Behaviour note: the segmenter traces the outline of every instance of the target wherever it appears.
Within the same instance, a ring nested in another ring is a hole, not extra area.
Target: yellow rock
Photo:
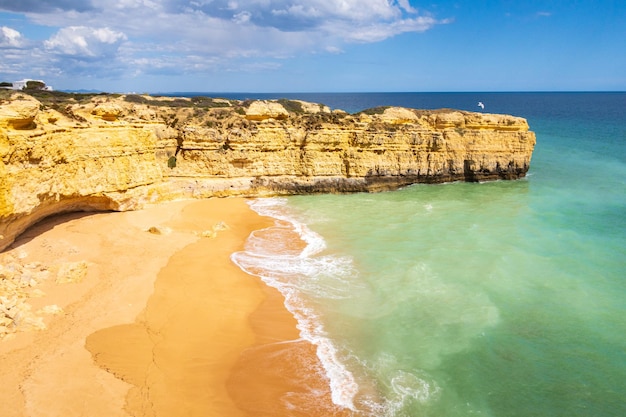
[[[0,237],[0,250],[10,245],[21,232],[40,219],[59,212],[88,210],[129,210],[171,199],[238,195],[247,196],[328,192],[342,192],[387,190],[418,182],[473,181],[521,178],[527,173],[535,143],[535,136],[525,119],[519,117],[448,110],[427,111],[393,107],[352,115],[314,103],[261,101],[245,102],[212,100],[213,107],[202,107],[189,100],[143,96],[97,96],[78,100],[59,96],[53,102],[39,101],[21,92],[0,103]]]
[[[415,111],[410,109],[404,108],[395,107],[391,107],[384,110],[381,117],[382,120],[388,123],[398,124],[407,123],[418,123],[419,118]]]
[[[65,263],[60,266],[57,275],[56,282],[57,284],[76,283],[82,282],[86,275],[88,271],[88,267],[87,263],[83,261],[66,263]]]
[[[308,113],[314,114],[319,113],[330,113],[331,111],[329,107],[328,106],[316,103],[312,103],[299,100],[294,100],[294,102],[298,103],[301,107],[303,111],[303,112]]]
[[[115,121],[122,115],[123,111],[122,107],[114,103],[99,103],[91,112],[91,114],[104,120],[109,121]]]
[[[15,129],[30,129],[34,128],[33,122],[39,111],[40,103],[35,99],[25,94],[14,94],[8,103],[2,103],[0,106],[0,129],[4,128]]]
[[[275,102],[265,101],[256,101],[252,102],[246,112],[246,118],[250,120],[254,120],[259,121],[269,119],[287,119],[289,116],[289,114],[285,108],[280,104]]]

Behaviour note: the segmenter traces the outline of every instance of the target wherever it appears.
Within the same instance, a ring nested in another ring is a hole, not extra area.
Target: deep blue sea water
[[[523,417],[615,417],[626,416],[626,93],[365,93],[361,94],[225,95],[230,98],[296,98],[325,104],[351,112],[382,105],[396,105],[415,108],[453,108],[478,111],[477,101],[485,103],[485,112],[506,113],[527,118],[538,139],[527,178],[516,181],[408,186],[398,191],[370,194],[300,196],[254,200],[251,207],[278,220],[269,233],[251,235],[245,251],[232,255],[235,262],[284,292],[287,306],[299,320],[301,335],[316,344],[336,402],[362,416],[411,416],[452,417],[456,416]],[[304,252],[287,252],[284,241],[296,235],[308,241]]]

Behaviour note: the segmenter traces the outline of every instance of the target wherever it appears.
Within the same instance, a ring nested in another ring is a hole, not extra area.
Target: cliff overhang
[[[536,138],[524,118],[444,109],[431,111],[389,107],[373,109],[355,114],[331,110],[325,105],[291,100],[265,101],[242,101],[202,97],[176,98],[129,95],[78,95],[55,92],[39,92],[33,96],[25,93],[3,92],[0,96],[0,250],[5,248],[28,227],[43,218],[59,212],[83,210],[132,210],[150,203],[182,198],[203,198],[217,196],[263,196],[311,193],[338,193],[392,190],[409,184],[460,181],[512,180],[524,177],[529,168]]]

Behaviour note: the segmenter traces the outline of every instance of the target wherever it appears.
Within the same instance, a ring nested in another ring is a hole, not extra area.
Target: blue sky
[[[95,89],[112,92],[156,92],[187,91],[226,92],[494,91],[626,91],[626,0],[517,1],[357,0],[0,0],[0,81],[15,81],[25,78],[41,79],[56,89]]]

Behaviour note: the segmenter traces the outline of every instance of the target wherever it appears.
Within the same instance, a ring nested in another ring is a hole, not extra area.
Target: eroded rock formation
[[[528,170],[535,141],[526,121],[518,117],[447,110],[425,111],[401,108],[379,108],[352,115],[317,104],[286,100],[246,102],[223,99],[104,95],[80,96],[43,93],[36,98],[20,92],[0,95],[0,251],[31,224],[54,213],[82,210],[126,210],[138,208],[144,204],[179,198],[238,195],[251,196],[327,192],[381,191],[415,183],[512,179],[523,177]]]

